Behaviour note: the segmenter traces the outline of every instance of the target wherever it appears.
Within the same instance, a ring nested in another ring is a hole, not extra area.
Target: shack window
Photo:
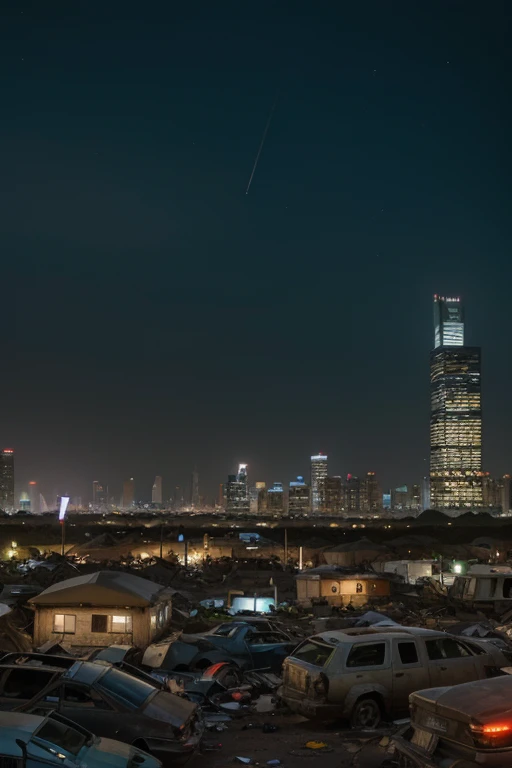
[[[110,633],[128,633],[132,632],[132,616],[119,616],[113,615],[109,617],[110,619]]]
[[[416,646],[413,641],[408,641],[404,642],[398,642],[398,648],[399,654],[402,664],[413,664],[418,662],[418,656]]]
[[[106,633],[108,624],[108,615],[97,615],[93,614],[91,618],[91,631],[94,633]]]
[[[294,658],[300,659],[305,662],[320,667],[324,667],[334,651],[334,647],[318,642],[306,641],[296,649],[292,654]]]
[[[383,642],[370,644],[360,645],[354,646],[350,652],[345,666],[350,667],[375,666],[379,666],[384,663],[385,655],[385,643]]]
[[[427,652],[430,660],[439,660],[443,659],[467,657],[471,655],[467,648],[452,638],[443,638],[439,639],[426,641]]]
[[[57,633],[74,634],[76,630],[76,615],[55,614],[53,618],[53,631]]]

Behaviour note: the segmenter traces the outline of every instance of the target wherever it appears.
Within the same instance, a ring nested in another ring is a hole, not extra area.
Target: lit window
[[[110,632],[115,633],[128,633],[132,631],[132,616],[118,616],[114,615],[110,617]]]
[[[53,627],[53,631],[57,633],[68,634],[75,634],[76,628],[76,615],[55,614],[54,617]]]

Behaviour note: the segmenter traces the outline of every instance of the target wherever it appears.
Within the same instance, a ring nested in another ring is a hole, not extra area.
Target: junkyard
[[[423,530],[390,539],[384,527],[378,544],[354,531],[337,533],[339,544],[303,545],[286,532],[284,546],[258,535],[188,537],[184,548],[170,530],[160,540],[144,542],[145,556],[137,551],[137,539],[99,535],[82,545],[70,545],[64,555],[51,547],[34,552],[20,546],[1,565],[3,587],[0,599],[0,723],[12,732],[31,733],[23,748],[64,756],[73,763],[100,764],[112,750],[138,764],[222,767],[232,764],[354,766],[468,768],[475,765],[512,766],[512,716],[509,704],[512,682],[512,569],[507,563],[508,541],[479,537],[465,545],[439,542]],[[21,757],[15,743],[5,756]]]

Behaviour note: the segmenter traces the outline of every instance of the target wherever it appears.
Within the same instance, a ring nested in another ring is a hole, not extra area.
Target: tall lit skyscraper
[[[445,346],[464,346],[464,312],[460,297],[448,298],[441,297],[436,294],[434,297],[434,348]]]
[[[310,486],[306,484],[302,476],[298,476],[296,480],[289,483],[288,502],[288,512],[290,515],[295,514],[306,514],[310,512],[311,508],[311,501],[312,495]]]
[[[30,510],[32,514],[39,514],[40,510],[40,496],[38,488],[36,481],[29,481],[29,488]]]
[[[14,495],[14,449],[4,449],[0,457],[0,508],[4,510],[13,510],[15,502]]]
[[[162,476],[156,476],[152,488],[152,503],[157,504],[162,504]]]
[[[191,483],[191,504],[196,510],[200,505],[199,482],[199,476],[198,471],[196,466],[192,472]]]
[[[100,506],[108,504],[108,489],[102,485],[99,481],[95,480],[93,483],[93,506]]]
[[[247,464],[240,464],[237,475],[232,475],[228,476],[228,481],[226,485],[226,508],[227,512],[236,513],[249,513],[249,498],[247,472]]]
[[[311,507],[313,512],[323,509],[325,505],[325,483],[327,476],[327,456],[321,453],[317,455],[311,456]]]
[[[280,482],[274,482],[273,486],[267,490],[267,510],[269,514],[283,514],[284,510],[284,493],[283,484]]]
[[[135,490],[134,483],[134,479],[133,477],[128,480],[124,481],[123,488],[122,506],[125,508],[128,508],[132,506],[134,501],[134,494]]]
[[[482,506],[482,422],[481,399],[481,348],[464,346],[463,308],[459,299],[446,299],[434,296],[434,326],[435,346],[430,356],[431,402],[430,433],[430,501],[433,509],[458,510]]]

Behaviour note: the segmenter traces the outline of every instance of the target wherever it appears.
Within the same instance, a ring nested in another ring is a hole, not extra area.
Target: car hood
[[[148,754],[127,744],[114,740],[106,738],[98,738],[91,747],[87,749],[86,753],[81,756],[80,762],[88,766],[86,768],[127,768],[133,756],[137,755],[144,759],[144,762],[136,763],[137,768],[160,768],[160,762]]]
[[[507,676],[481,680],[454,686],[430,689],[414,692],[410,698],[411,706],[420,708],[447,718],[467,722],[472,721],[484,724],[499,717],[505,719],[512,718],[512,677]]]

